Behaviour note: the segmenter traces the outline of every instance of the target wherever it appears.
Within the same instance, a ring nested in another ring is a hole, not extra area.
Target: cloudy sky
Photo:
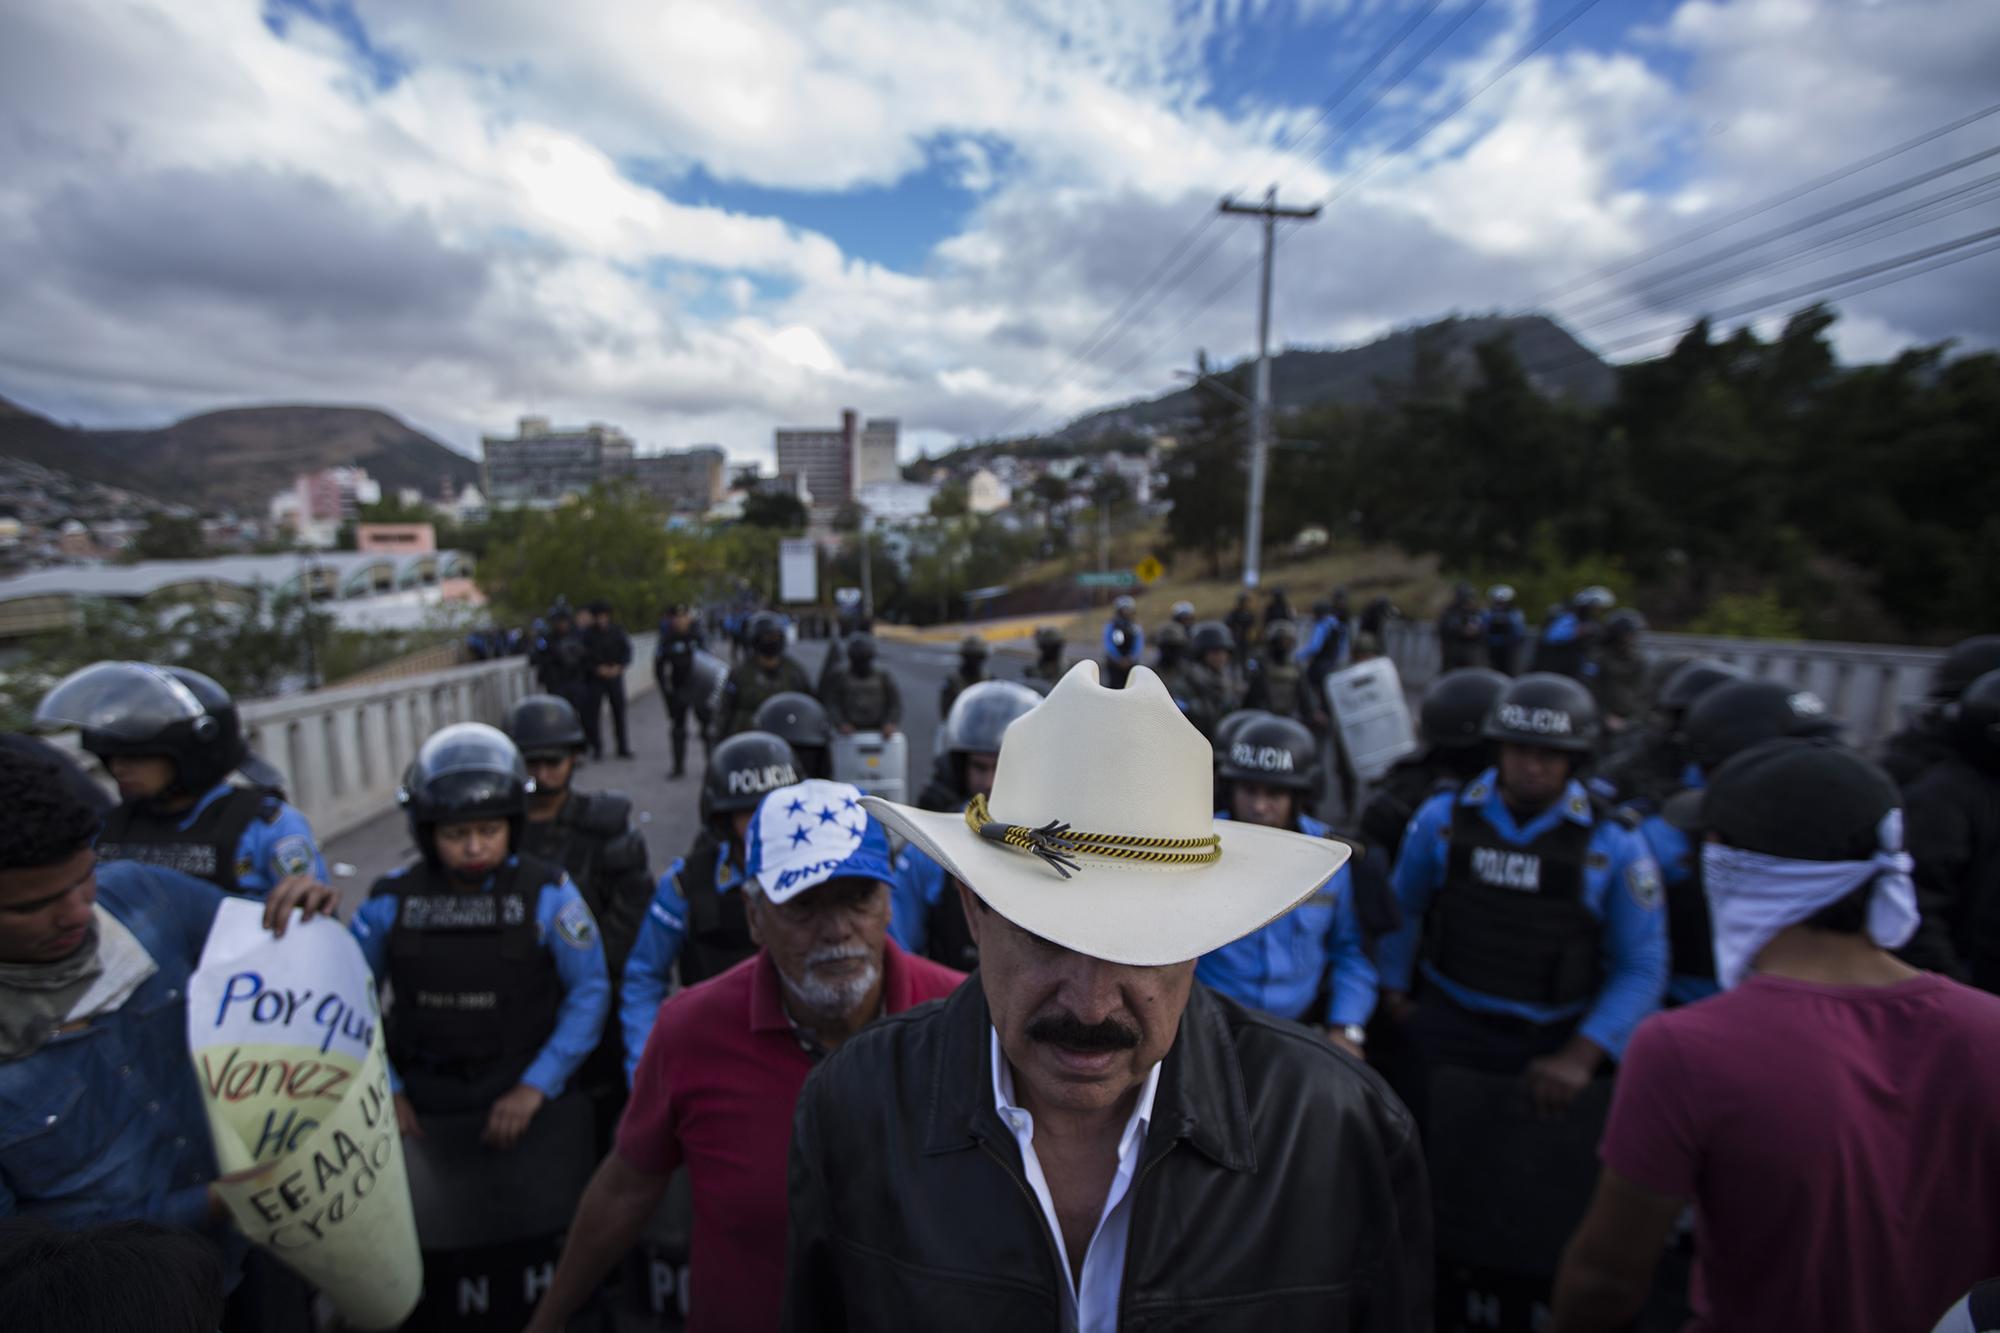
[[[219,405],[280,401],[376,403],[468,451],[523,412],[623,424],[646,450],[717,440],[740,459],[768,459],[773,426],[833,421],[841,405],[904,419],[906,448],[1052,425],[1084,409],[1162,389],[1200,347],[1227,361],[1253,348],[1255,225],[1211,218],[1218,196],[1278,185],[1284,203],[1329,202],[1321,219],[1286,236],[1279,253],[1275,336],[1288,344],[1339,345],[1449,313],[1550,306],[1594,346],[1638,356],[1696,311],[1733,309],[2000,227],[2000,156],[2000,115],[1987,117],[1645,264],[1578,286],[1618,262],[2000,101],[2000,5],[1991,0],[1601,0],[1496,83],[1500,71],[1579,0],[930,0],[200,0],[67,0],[5,5],[0,43],[0,395],[83,424],[148,424]],[[1861,360],[1915,341],[2000,342],[2000,256],[1973,259],[1842,301],[1841,352]],[[1806,226],[1815,215],[1879,191],[1880,202]]]

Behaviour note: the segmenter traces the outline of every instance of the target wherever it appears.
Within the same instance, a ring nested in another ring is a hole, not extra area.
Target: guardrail
[[[285,775],[287,798],[306,815],[322,845],[390,810],[402,774],[422,740],[439,727],[467,720],[497,724],[511,704],[540,688],[523,656],[370,683],[337,687],[243,705],[241,713],[251,748]],[[633,635],[634,662],[625,675],[628,697],[654,689],[651,665],[654,634]]]
[[[1849,743],[1870,751],[1903,723],[1906,714],[1926,697],[1934,670],[1945,654],[1941,649],[1810,641],[1759,640],[1649,632],[1641,637],[1641,651],[1652,661],[1707,656],[1738,666],[1754,678],[1769,678],[1817,693],[1846,727]],[[1442,661],[1434,623],[1396,620],[1387,628],[1385,648],[1407,686],[1420,690],[1438,674]]]

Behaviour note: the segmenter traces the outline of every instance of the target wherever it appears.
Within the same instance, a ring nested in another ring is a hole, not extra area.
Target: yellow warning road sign
[[[1137,564],[1134,571],[1139,580],[1143,583],[1149,585],[1162,577],[1165,571],[1163,565],[1156,557],[1148,555]]]

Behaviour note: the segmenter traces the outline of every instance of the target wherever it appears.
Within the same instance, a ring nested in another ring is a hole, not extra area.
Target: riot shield
[[[409,1326],[414,1328],[517,1333],[552,1280],[561,1237],[595,1168],[593,1108],[588,1096],[573,1090],[544,1106],[516,1146],[503,1152],[481,1143],[486,1112],[421,1115],[423,1136],[405,1140],[411,1191],[425,1271],[425,1293]]]
[[[1342,743],[1357,777],[1363,782],[1374,783],[1400,759],[1416,751],[1419,744],[1407,699],[1394,663],[1383,656],[1325,675],[1321,686]]]
[[[902,732],[886,737],[880,732],[866,731],[833,737],[831,757],[834,780],[851,783],[863,792],[896,802],[907,801],[907,736]]]

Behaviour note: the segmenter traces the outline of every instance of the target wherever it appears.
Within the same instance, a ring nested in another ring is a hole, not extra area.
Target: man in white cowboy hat
[[[1212,816],[1211,751],[1149,668],[1134,668],[1124,690],[1105,689],[1085,661],[1007,730],[990,796],[947,814],[866,798],[869,811],[936,860],[956,880],[979,951],[980,971],[941,1005],[885,1019],[849,1041],[817,1070],[798,1101],[790,1161],[791,1223],[784,1324],[789,1330],[981,1327],[1097,1331],[1198,1326],[1218,1331],[1332,1327],[1378,1331],[1430,1328],[1431,1230],[1426,1176],[1410,1117],[1376,1075],[1304,1028],[1253,1012],[1194,983],[1195,959],[1271,921],[1320,889],[1348,856],[1342,844]]]

